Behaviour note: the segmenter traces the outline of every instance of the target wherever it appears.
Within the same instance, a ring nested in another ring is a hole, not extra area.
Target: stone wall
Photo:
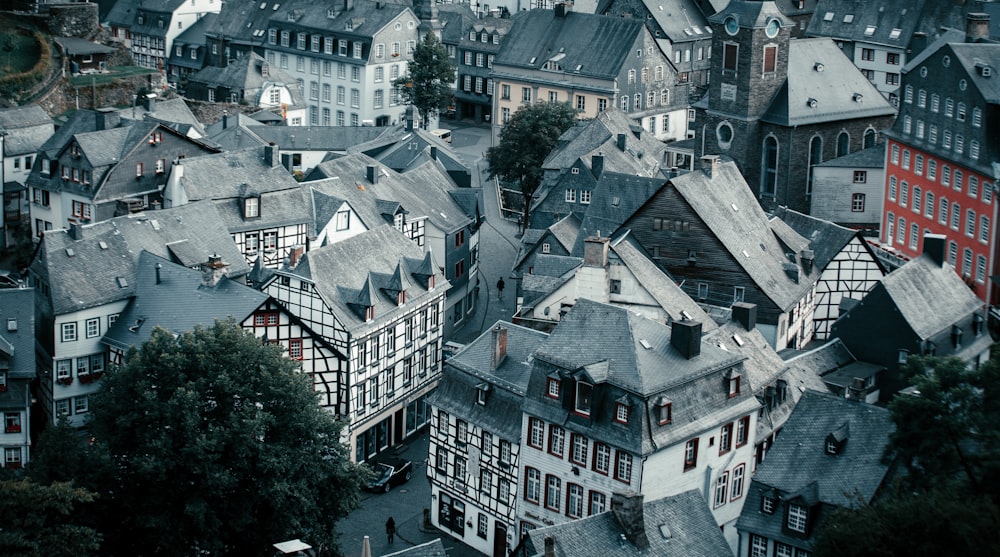
[[[100,29],[97,3],[79,3],[47,5],[49,13],[47,23],[50,33],[55,36],[75,37],[89,39],[97,35]]]

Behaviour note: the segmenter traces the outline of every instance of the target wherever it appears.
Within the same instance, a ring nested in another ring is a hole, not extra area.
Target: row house
[[[573,12],[572,4],[560,3],[552,10],[534,10],[513,15],[511,28],[496,55],[493,68],[494,98],[492,120],[495,135],[519,107],[537,102],[566,102],[576,109],[580,118],[591,118],[615,106],[627,114],[632,121],[661,140],[686,139],[688,130],[686,85],[678,85],[676,69],[660,48],[648,28],[640,20]],[[596,51],[591,46],[598,41],[604,46]]]
[[[571,257],[579,232],[581,222],[579,216],[572,212],[547,228],[530,228],[523,233],[520,246],[513,265],[513,276],[523,278],[528,274],[535,274],[536,261],[540,265],[538,274],[541,274],[542,259],[563,258],[579,260]],[[560,267],[558,268],[545,265],[549,275],[560,276],[568,269]],[[521,307],[522,301],[518,301],[517,307]],[[519,290],[518,297],[523,295]]]
[[[37,104],[23,107],[0,109],[0,190],[2,190],[2,212],[0,218],[0,249],[12,247],[16,240],[16,233],[19,228],[30,222],[29,205],[30,201],[29,190],[25,185],[39,150],[55,131],[52,119]]]
[[[109,364],[121,365],[129,348],[140,346],[149,340],[155,328],[162,328],[180,335],[197,327],[210,327],[218,320],[232,319],[248,333],[260,338],[265,342],[282,346],[288,357],[298,363],[301,372],[310,376],[322,406],[334,406],[339,394],[339,383],[344,356],[338,352],[286,311],[281,305],[267,295],[227,276],[230,265],[218,256],[211,256],[200,269],[191,269],[143,250],[137,259],[134,294],[114,323],[103,335],[102,342],[107,348]]]
[[[732,157],[767,211],[782,205],[801,212],[808,212],[813,180],[812,167],[820,162],[871,146],[878,142],[878,132],[890,126],[896,110],[828,38],[791,40],[792,22],[784,16],[773,1],[733,0],[725,9],[709,18],[713,31],[710,87],[707,95],[694,104],[695,155],[716,154]]]
[[[268,63],[288,72],[299,81],[309,107],[307,125],[336,126],[384,126],[401,121],[405,107],[391,81],[407,74],[407,65],[419,40],[418,19],[409,7],[379,0],[341,0],[328,6],[302,0],[292,0],[278,6],[269,22],[263,54]]]
[[[491,74],[495,58],[512,25],[512,19],[490,16],[476,19],[468,8],[462,4],[461,19],[454,17],[454,29],[449,25],[444,28],[442,40],[457,71],[454,109],[456,118],[470,118],[478,123],[490,121],[495,90],[494,84]]]
[[[888,479],[890,467],[882,458],[894,428],[888,411],[883,408],[814,391],[806,391],[765,462],[761,464],[749,485],[746,502],[737,525],[740,543],[736,554],[740,557],[767,557],[771,556],[810,557],[819,532],[829,516],[839,509],[848,509],[872,502]]]
[[[254,54],[263,56],[270,20],[286,1],[283,0],[264,0],[257,2],[224,2],[218,17],[207,26],[204,39],[206,44],[216,44],[217,48],[212,53],[214,65],[223,66],[223,62],[229,60],[240,60]]]
[[[181,93],[185,93],[185,86],[187,78],[209,65],[221,66],[218,54],[219,44],[214,42],[208,42],[206,38],[206,32],[219,18],[220,14],[210,13],[201,18],[174,39],[167,57],[167,64],[166,75],[168,83],[179,88]],[[213,50],[213,55],[209,56],[209,50]]]
[[[222,66],[208,66],[189,76],[185,88],[185,98],[210,102],[226,102],[250,106],[271,111],[286,125],[302,125],[306,121],[307,109],[298,81],[289,74],[274,67],[258,55],[250,54],[241,59],[233,61]]]
[[[341,439],[351,448],[352,460],[362,462],[400,444],[429,421],[426,397],[436,387],[441,374],[442,337],[445,294],[449,286],[432,256],[389,225],[383,225],[344,240],[313,249],[276,272],[262,289],[331,347],[347,358],[339,372],[337,400],[329,409],[348,422]]]
[[[432,131],[428,131],[414,125],[413,118],[408,118],[403,126],[398,126],[369,142],[353,146],[348,151],[352,153],[363,153],[375,159],[380,163],[400,173],[404,173],[430,162],[436,166],[440,165],[455,184],[462,190],[452,190],[452,195],[462,195],[476,199],[480,196],[465,188],[470,188],[472,183],[472,172],[458,153]]]
[[[432,160],[406,172],[400,173],[386,167],[360,152],[322,163],[310,177],[323,179],[309,181],[315,210],[316,225],[314,244],[318,246],[334,244],[387,224],[393,227],[427,254],[433,253],[449,285],[442,322],[445,336],[450,338],[455,332],[471,323],[478,309],[476,302],[480,251],[480,226],[483,220],[480,200],[472,207],[462,202],[466,193],[478,193],[471,190],[459,190],[448,177],[443,168]]]
[[[3,417],[2,429],[0,429],[0,466],[7,468],[19,468],[30,461],[31,441],[30,417],[32,400],[31,384],[35,378],[35,323],[34,304],[35,290],[30,288],[0,289],[0,413]]]
[[[659,265],[678,281],[685,292],[704,307],[725,313],[736,302],[750,302],[758,307],[758,327],[776,350],[803,346],[813,339],[817,286],[822,270],[816,264],[815,250],[809,241],[778,219],[769,219],[733,162],[721,162],[716,156],[704,157],[703,169],[671,178],[620,226],[629,230]]]
[[[499,321],[495,326],[446,362],[440,385],[429,401],[432,408],[427,475],[431,485],[431,522],[442,531],[485,554],[504,557],[519,540],[516,512],[520,492],[521,408],[530,375],[530,356],[547,337],[545,333]]]
[[[863,299],[848,310],[831,327],[831,336],[838,338],[859,360],[884,367],[886,371],[878,376],[881,400],[887,400],[904,387],[902,371],[910,355],[920,356],[957,357],[975,369],[989,360],[992,338],[987,329],[983,303],[954,272],[946,257],[946,235],[926,234],[923,239],[924,254],[885,276]]]
[[[997,177],[995,161],[1000,160],[1000,143],[991,132],[1000,117],[994,74],[1000,67],[1000,45],[979,42],[987,36],[989,20],[984,14],[970,14],[968,42],[938,41],[912,60],[904,69],[900,113],[893,128],[886,133],[888,140],[882,237],[883,246],[904,258],[917,257],[922,251],[921,240],[927,232],[948,236],[947,261],[985,303],[993,304],[998,297],[997,286],[991,278],[996,274],[998,254],[995,189]]]
[[[292,255],[292,251],[298,249],[300,253],[308,249],[314,215],[308,193],[281,164],[279,146],[267,145],[263,147],[239,150],[175,161],[163,191],[164,208],[178,207],[188,203],[208,199],[213,200],[225,226],[249,265],[254,266],[259,260],[262,267],[277,268]]]
[[[107,20],[111,28],[112,39],[123,43],[130,49],[134,65],[165,71],[174,39],[206,14],[219,12],[223,4],[222,0],[165,0],[154,5],[146,4],[132,0],[118,0],[107,16]]]
[[[43,145],[27,182],[31,193],[31,211],[36,237],[53,228],[64,228],[73,223],[94,222],[161,204],[161,191],[174,160],[218,151],[204,143],[186,136],[172,126],[155,121],[122,121],[120,113],[112,108],[96,111],[79,111]]]
[[[37,290],[36,320],[38,387],[36,396],[44,418],[52,424],[65,415],[75,427],[84,425],[89,411],[89,396],[100,388],[100,379],[108,365],[108,350],[102,339],[135,295],[138,257],[144,251],[192,269],[203,269],[213,254],[229,263],[228,276],[235,279],[246,275],[250,269],[225,227],[213,202],[205,201],[174,209],[127,215],[88,225],[74,224],[67,230],[52,231],[43,236],[29,269],[31,285]]]

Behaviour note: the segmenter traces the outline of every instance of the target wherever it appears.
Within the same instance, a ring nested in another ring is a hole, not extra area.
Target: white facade
[[[813,180],[810,215],[846,226],[876,224],[880,222],[883,207],[885,176],[884,168],[827,166],[819,165],[812,168]]]
[[[906,49],[904,48],[873,43],[855,42],[853,46],[853,52],[852,61],[872,83],[894,106],[898,104],[898,93],[902,69],[906,62]]]

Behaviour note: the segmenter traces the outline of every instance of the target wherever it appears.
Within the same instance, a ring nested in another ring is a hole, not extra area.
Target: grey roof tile
[[[815,166],[872,169],[884,169],[886,144],[882,143],[877,145],[860,150],[816,164]]]
[[[779,219],[797,233],[808,241],[808,248],[814,252],[815,265],[822,270],[858,235],[857,231],[780,206],[774,213],[774,218]]]
[[[981,308],[982,302],[963,281],[950,265],[936,265],[930,257],[924,255],[910,261],[881,280],[881,284],[895,304],[903,318],[920,338],[927,339],[950,327]]]
[[[35,288],[2,288],[0,292],[0,347],[0,364],[7,372],[7,380],[32,380],[36,377],[35,356]],[[23,392],[15,393],[11,388],[5,393],[0,393],[0,408],[8,408],[12,402],[23,410],[26,406]],[[15,320],[16,330],[12,331],[8,325],[10,319]]]
[[[395,552],[387,554],[383,554],[382,557],[446,557],[447,553],[441,539],[437,539]]]
[[[0,109],[0,129],[6,133],[3,142],[3,148],[5,156],[32,155],[36,153],[55,132],[54,124],[51,118],[36,104],[23,107]]]

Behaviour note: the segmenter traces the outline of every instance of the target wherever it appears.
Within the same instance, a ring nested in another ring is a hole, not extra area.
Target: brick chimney
[[[757,305],[745,302],[737,302],[732,305],[732,319],[741,324],[746,331],[750,331],[754,329],[756,325],[757,313]]]
[[[599,230],[597,235],[589,237],[585,239],[584,254],[584,266],[589,267],[605,268],[608,263],[609,238],[601,237]]]
[[[680,321],[674,321],[671,326],[671,336],[670,340],[671,346],[675,349],[686,359],[691,359],[700,355],[701,340],[702,332],[702,324],[697,321],[689,319],[685,319]]]
[[[302,256],[304,253],[304,247],[300,245],[296,245],[291,248],[289,255],[289,260],[288,264],[289,268],[294,269],[300,261]]]
[[[227,270],[230,264],[224,263],[220,255],[213,254],[208,261],[202,264],[202,285],[208,287],[215,287],[221,279],[227,275]]]
[[[506,357],[507,351],[507,337],[508,329],[498,324],[492,330],[492,338],[493,344],[490,362],[490,369],[495,370],[502,364]]]
[[[930,258],[937,266],[943,266],[945,262],[946,244],[947,237],[942,234],[925,234],[923,240],[923,248],[922,253]]]
[[[990,18],[989,14],[980,12],[974,12],[967,15],[966,28],[966,37],[965,42],[969,43],[985,41],[989,39],[989,32]]]
[[[701,168],[708,178],[711,179],[717,174],[720,160],[719,155],[705,155],[701,157]]]
[[[646,535],[643,511],[643,505],[644,495],[633,491],[615,492],[612,497],[612,512],[619,527],[623,530],[625,538],[635,546],[640,552],[648,549],[650,545]]]
[[[592,161],[591,167],[592,173],[596,180],[600,178],[604,171],[605,158],[602,152],[598,152],[597,154],[592,155]]]

